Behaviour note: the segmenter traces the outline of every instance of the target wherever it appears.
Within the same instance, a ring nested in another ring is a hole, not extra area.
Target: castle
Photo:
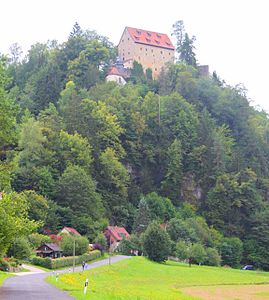
[[[141,64],[145,72],[149,67],[152,71],[153,78],[156,79],[167,63],[174,63],[174,58],[175,48],[169,38],[166,34],[149,31],[130,27],[126,27],[121,37],[118,47],[118,51],[119,59],[109,71],[107,81],[111,80],[116,81],[120,84],[124,84],[124,72],[122,67],[118,61],[122,61],[124,70],[132,69],[134,61],[136,61]]]

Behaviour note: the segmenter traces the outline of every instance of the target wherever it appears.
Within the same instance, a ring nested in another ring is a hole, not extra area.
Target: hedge
[[[47,268],[48,269],[57,269],[59,268],[72,266],[74,260],[73,256],[68,256],[70,257],[63,257],[55,259],[48,258],[34,257],[31,262],[35,265]],[[80,256],[75,256],[75,265],[81,264],[83,261],[88,262],[86,261],[91,261],[101,257],[101,253],[99,250],[95,250],[88,253],[86,253]]]

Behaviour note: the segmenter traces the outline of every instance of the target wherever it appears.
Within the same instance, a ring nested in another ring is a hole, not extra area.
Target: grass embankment
[[[142,257],[134,257],[134,258],[122,261],[114,264],[101,267],[80,273],[60,275],[57,283],[54,277],[48,277],[48,282],[68,292],[77,299],[108,300],[128,300],[135,299],[144,300],[148,299],[161,300],[165,299],[169,300],[176,299],[186,300],[201,299],[198,297],[193,297],[182,292],[181,289],[187,287],[221,285],[263,284],[269,283],[269,273],[262,272],[246,271],[213,267],[197,266],[188,267],[187,265],[174,262],[168,262],[164,264],[153,263]],[[89,278],[89,284],[87,292],[87,296],[83,296],[83,290],[85,278]]]
[[[8,274],[10,273],[2,272],[0,270],[0,287],[6,279],[13,276],[14,275]]]

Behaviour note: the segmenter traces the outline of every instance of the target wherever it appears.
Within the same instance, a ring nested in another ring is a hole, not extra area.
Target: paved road
[[[0,288],[0,299],[3,300],[70,300],[75,298],[70,296],[65,292],[61,291],[47,283],[43,280],[48,276],[53,273],[47,272],[42,272],[31,270],[34,272],[25,272],[23,276],[17,276],[8,278]],[[94,268],[108,264],[108,259],[105,259],[89,264],[87,268],[88,270]],[[111,257],[111,264],[121,260],[126,259],[131,257],[118,255]],[[81,267],[76,267],[74,271],[79,272],[82,270]],[[69,272],[69,270],[60,270],[59,273],[64,273]]]

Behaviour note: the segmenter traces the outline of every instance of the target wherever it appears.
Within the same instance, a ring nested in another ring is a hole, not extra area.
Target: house
[[[110,249],[115,250],[117,247],[120,241],[124,239],[128,239],[130,236],[129,234],[124,227],[113,226],[109,226],[105,229],[104,234],[105,236],[109,245]]]
[[[110,68],[108,72],[106,77],[106,81],[113,81],[117,83],[119,85],[124,85],[126,84],[126,80],[124,80],[130,76],[130,73],[128,69],[124,68],[124,65],[122,60],[118,57],[116,61]]]
[[[59,246],[60,245],[58,245],[54,243],[44,243],[36,250],[37,256],[39,256],[45,258],[45,257],[56,258],[62,257],[62,254],[63,252]]]
[[[129,27],[126,27],[121,37],[120,41],[118,45],[118,54],[120,58],[123,62],[125,68],[132,68],[134,60],[142,65],[144,70],[151,68],[152,70],[153,78],[156,79],[160,73],[167,63],[173,63],[174,61],[175,48],[169,38],[166,34],[154,32],[146,30]]]
[[[79,232],[75,229],[70,227],[65,227],[57,234],[60,235],[66,234],[68,235],[72,235],[81,236]]]

